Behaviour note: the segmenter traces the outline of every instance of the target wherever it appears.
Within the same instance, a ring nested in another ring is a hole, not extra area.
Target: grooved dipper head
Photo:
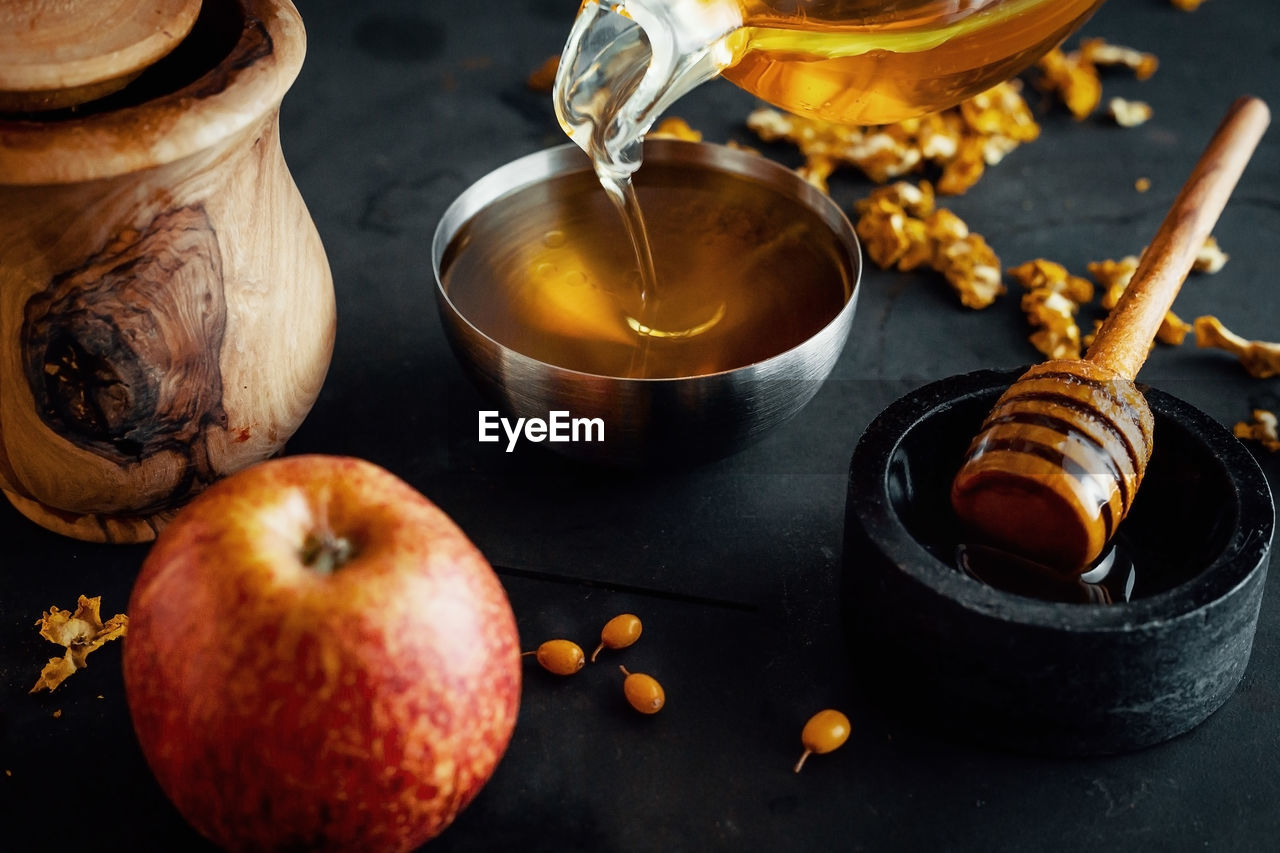
[[[1130,508],[1147,465],[1153,445],[1153,419],[1145,400],[1131,380],[1091,361],[1061,360],[1037,364],[1021,376],[997,401],[968,450],[951,488],[951,504],[973,540],[1011,552],[1071,576],[1083,572],[1101,553]]]

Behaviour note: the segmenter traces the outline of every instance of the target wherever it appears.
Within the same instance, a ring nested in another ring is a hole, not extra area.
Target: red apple
[[[332,456],[299,456],[261,463],[213,485],[172,519],[148,553],[131,596],[123,664],[128,703],[142,750],[161,786],[186,820],[225,849],[405,851],[443,831],[486,783],[509,742],[517,715],[522,663],[515,621],[502,585],[482,555],[445,514],[409,485],[371,462]]]

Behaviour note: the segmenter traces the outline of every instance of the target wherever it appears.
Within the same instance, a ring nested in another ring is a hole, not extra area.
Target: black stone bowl
[[[847,496],[842,591],[843,619],[859,680],[894,709],[984,744],[1044,754],[1084,755],[1122,752],[1156,744],[1191,729],[1223,704],[1239,684],[1249,659],[1263,592],[1275,519],[1271,493],[1257,462],[1228,430],[1196,408],[1156,389],[1143,388],[1155,420],[1155,447],[1143,485],[1116,538],[1133,563],[1132,596],[1109,604],[1052,601],[997,589],[956,569],[956,549],[964,538],[949,506],[948,489],[967,445],[997,397],[1021,372],[981,371],[928,384],[893,403],[868,427],[853,455]]]

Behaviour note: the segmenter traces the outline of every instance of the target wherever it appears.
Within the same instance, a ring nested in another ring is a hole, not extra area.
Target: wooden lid
[[[123,87],[146,68],[173,49],[190,31],[199,12],[201,0],[6,0],[0,4],[0,111],[15,112],[62,108],[97,98]]]

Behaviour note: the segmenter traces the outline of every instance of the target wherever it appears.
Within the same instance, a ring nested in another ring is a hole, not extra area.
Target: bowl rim
[[[453,303],[444,287],[442,264],[447,248],[463,226],[482,210],[540,181],[591,170],[590,159],[572,142],[529,153],[488,172],[459,194],[443,213],[433,233],[431,255],[436,301],[474,334],[502,353],[505,359],[552,373],[560,378],[661,385],[752,374],[749,378],[767,378],[794,354],[848,330],[860,294],[863,265],[861,245],[852,224],[837,203],[791,169],[761,155],[710,142],[651,138],[644,141],[644,161],[667,165],[712,167],[730,175],[759,181],[810,209],[836,233],[849,273],[849,287],[842,307],[818,330],[804,340],[763,360],[715,372],[673,377],[623,377],[577,370],[537,359],[501,343],[475,326]]]
[[[846,513],[850,524],[856,512],[870,544],[893,561],[895,568],[926,588],[969,611],[1006,622],[1067,632],[1118,632],[1190,618],[1240,592],[1267,562],[1275,524],[1274,501],[1262,470],[1250,452],[1220,423],[1189,403],[1148,385],[1139,384],[1154,414],[1178,420],[1194,435],[1219,438],[1218,457],[1240,500],[1240,526],[1213,561],[1189,581],[1140,599],[1105,606],[1035,599],[983,584],[946,565],[931,553],[910,533],[889,499],[889,463],[909,432],[929,418],[970,399],[1004,389],[1024,371],[984,369],[927,383],[897,399],[872,421],[857,445],[850,465]],[[1248,495],[1266,496],[1261,500],[1250,500]]]

